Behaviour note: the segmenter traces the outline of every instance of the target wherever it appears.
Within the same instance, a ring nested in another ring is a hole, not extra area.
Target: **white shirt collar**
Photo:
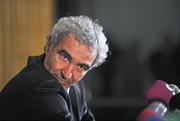
[[[68,88],[70,87],[66,88],[67,93],[69,94],[70,88]]]

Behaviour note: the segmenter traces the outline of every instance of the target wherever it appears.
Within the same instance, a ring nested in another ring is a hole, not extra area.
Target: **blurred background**
[[[143,95],[146,88],[155,80],[160,79],[164,80],[168,83],[173,83],[180,86],[180,55],[180,0],[114,0],[0,0],[0,89],[2,89],[6,83],[26,65],[27,57],[31,55],[38,55],[43,53],[43,48],[45,43],[46,37],[52,26],[58,19],[65,16],[78,15],[86,15],[93,19],[97,19],[100,25],[104,26],[104,31],[108,39],[111,53],[106,62],[101,66],[90,71],[84,79],[87,89],[87,97],[89,105],[97,120],[135,120],[140,112],[146,105],[143,99]]]

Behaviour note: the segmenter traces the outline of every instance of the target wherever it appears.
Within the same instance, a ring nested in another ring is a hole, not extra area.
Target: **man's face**
[[[79,42],[75,37],[73,33],[68,33],[70,34],[65,35],[55,48],[54,48],[50,50],[46,49],[45,52],[45,57],[44,64],[47,70],[49,70],[58,80],[60,84],[67,88],[68,87],[69,87],[76,82],[80,81],[88,71],[93,63],[97,55],[97,52],[98,51],[94,50],[86,45]]]

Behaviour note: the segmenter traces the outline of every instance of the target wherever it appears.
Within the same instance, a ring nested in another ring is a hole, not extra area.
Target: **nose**
[[[65,79],[70,79],[72,76],[73,65],[71,64],[67,65],[62,71],[62,78]]]

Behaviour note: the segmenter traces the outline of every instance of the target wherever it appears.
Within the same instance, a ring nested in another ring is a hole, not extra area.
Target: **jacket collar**
[[[39,56],[29,56],[28,58],[27,65],[35,64],[39,64],[43,65],[44,60],[45,58],[45,54],[44,53]]]

